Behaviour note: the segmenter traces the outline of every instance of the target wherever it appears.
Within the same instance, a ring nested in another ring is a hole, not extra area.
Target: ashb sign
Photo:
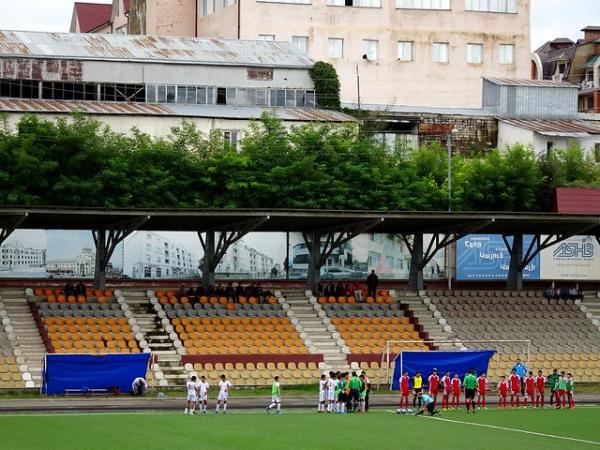
[[[549,248],[542,252],[541,267],[541,278],[548,280],[600,280],[600,246],[594,237],[590,236],[576,236],[564,241]]]
[[[552,280],[595,281],[600,280],[600,246],[594,236],[575,236],[544,250],[523,270],[523,278],[531,280]],[[469,235],[457,241],[457,280],[466,281],[473,281],[506,280],[510,263],[510,253],[505,244],[501,235]],[[532,236],[525,236],[523,245],[525,254],[532,240]],[[508,242],[513,244],[511,237]],[[546,236],[542,236],[542,242]]]
[[[457,245],[456,279],[463,281],[472,281],[507,280],[510,262],[510,254],[501,235],[485,235],[470,235],[458,240]],[[523,271],[523,279],[540,280],[540,256],[538,255],[533,260]],[[523,256],[534,238],[531,236],[524,236],[523,249]],[[512,246],[512,236],[507,240]]]

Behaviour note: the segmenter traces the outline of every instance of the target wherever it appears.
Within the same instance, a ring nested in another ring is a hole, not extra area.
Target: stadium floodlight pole
[[[452,136],[457,134],[458,132],[457,128],[453,128],[448,135],[446,143],[447,145],[447,159],[448,157],[447,168],[448,172],[447,176],[448,180],[448,212],[452,212]],[[452,290],[452,266],[451,268],[452,260],[451,256],[452,252],[452,245],[450,244],[447,248],[446,254],[447,256],[447,268],[448,290]]]

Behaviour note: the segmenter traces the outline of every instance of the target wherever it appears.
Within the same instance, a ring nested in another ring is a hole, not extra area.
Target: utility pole
[[[359,67],[357,63],[356,68],[356,73],[357,93],[357,103],[359,114],[361,110],[361,106],[360,87],[360,82]]]
[[[447,163],[448,192],[448,212],[452,212],[452,135],[457,133],[459,131],[457,129],[453,128],[450,132],[447,137]],[[447,248],[447,266],[448,290],[452,290],[452,243]]]

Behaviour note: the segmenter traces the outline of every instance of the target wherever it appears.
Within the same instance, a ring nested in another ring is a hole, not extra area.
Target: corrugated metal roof
[[[578,87],[574,85],[568,83],[556,81],[546,80],[513,79],[509,78],[493,77],[483,77],[483,79],[495,84],[505,86],[514,86],[537,87],[544,87],[567,88],[571,88],[578,89]]]
[[[539,134],[552,136],[579,137],[593,135],[600,135],[600,128],[580,120],[533,120],[513,119],[499,118],[498,121],[505,123],[521,128],[529,130]]]
[[[295,46],[288,42],[266,41],[250,41],[229,39],[126,35],[116,34],[85,34],[18,31],[0,31],[0,56],[8,56],[94,60],[107,60],[191,64],[272,67],[309,68],[315,63]]]
[[[591,214],[600,215],[600,189],[582,188],[557,188],[555,192],[553,207],[553,212],[564,214]]]
[[[169,116],[180,117],[198,117],[247,120],[258,119],[266,112],[286,121],[308,122],[312,121],[329,122],[358,122],[352,116],[336,111],[306,108],[256,107],[252,107],[217,105],[189,105],[113,102],[77,101],[15,99],[0,98],[0,112],[66,114],[76,112],[81,112],[86,114],[111,115]]]
[[[385,113],[409,115],[447,115],[476,116],[494,116],[489,112],[480,108],[456,108],[446,107],[424,106],[396,105],[368,104],[361,103],[360,107],[362,110]],[[359,107],[356,103],[343,103],[342,107],[356,109]]]

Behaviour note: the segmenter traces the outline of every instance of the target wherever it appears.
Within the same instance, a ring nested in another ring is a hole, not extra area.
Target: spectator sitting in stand
[[[181,285],[179,290],[176,295],[177,298],[180,299],[183,297],[185,297],[187,294],[187,290],[185,286],[186,285]]]
[[[345,295],[345,291],[344,286],[341,282],[338,282],[338,283],[335,290],[336,294],[335,293],[336,297],[340,297]]]
[[[195,296],[194,290],[192,286],[190,286],[187,291],[186,296],[191,299],[190,300],[194,298]]]
[[[70,296],[76,295],[75,292],[75,286],[70,282],[68,282],[65,287],[64,289],[64,293],[67,297]]]
[[[352,296],[353,294],[351,288],[349,284],[345,284],[344,289],[344,296],[347,297]]]
[[[80,281],[79,282],[75,288],[75,293],[74,295],[78,296],[82,296],[87,297],[87,293],[85,285]]]
[[[355,281],[352,286],[353,294],[357,302],[361,302],[362,298],[362,293],[360,285],[357,281]]]
[[[196,289],[195,291],[195,295],[198,299],[201,297],[205,295],[205,290],[203,285],[201,284],[199,284]]]
[[[336,289],[334,283],[331,281],[330,281],[327,286],[326,292],[326,296],[335,296],[336,294]]]
[[[549,287],[544,293],[544,295],[547,300],[550,300],[554,298],[554,289],[553,287]]]
[[[321,282],[319,282],[316,287],[315,296],[323,296],[325,295],[325,291],[323,286]]]

